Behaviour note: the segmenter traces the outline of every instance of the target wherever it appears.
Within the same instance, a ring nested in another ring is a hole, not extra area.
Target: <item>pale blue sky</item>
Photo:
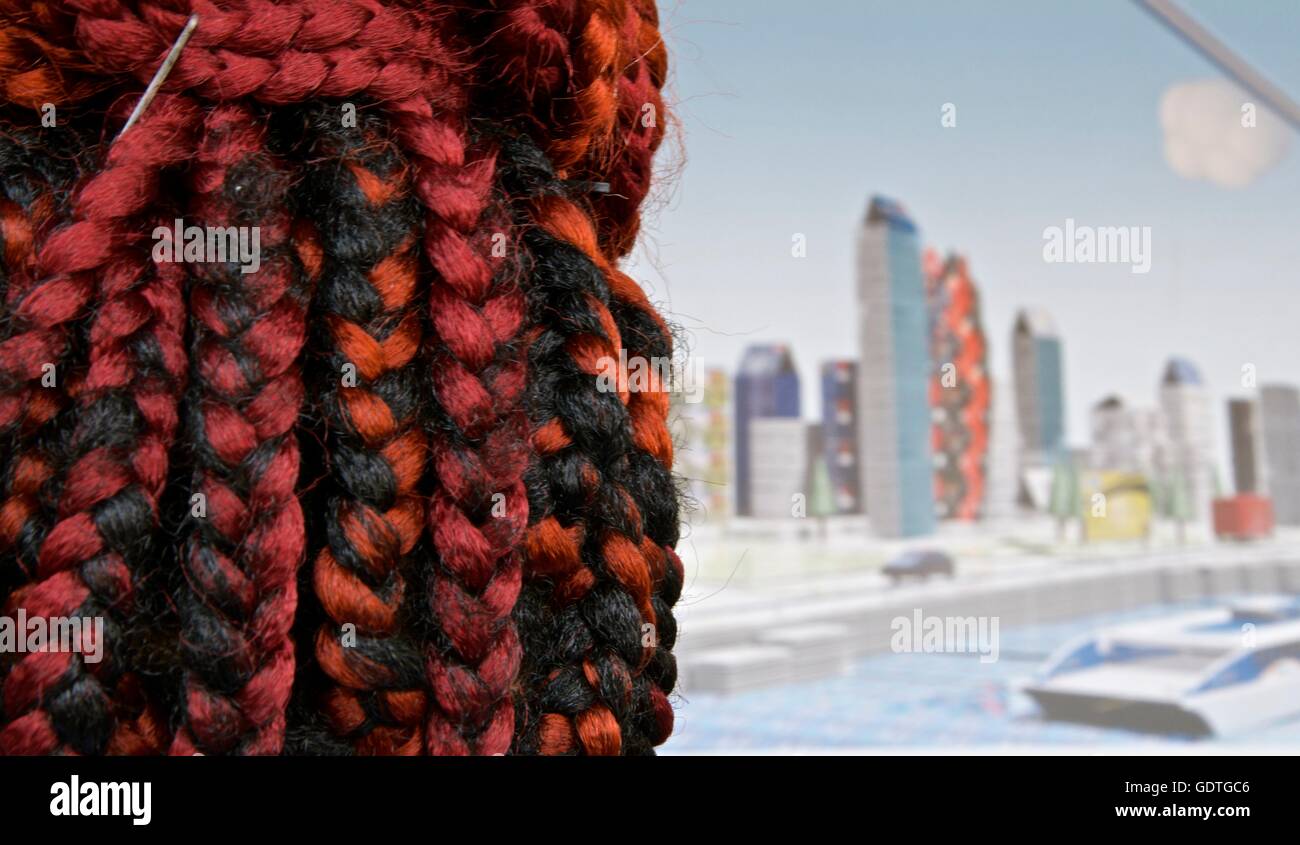
[[[1231,190],[1180,178],[1165,164],[1157,109],[1169,85],[1222,75],[1128,0],[1056,1],[842,0],[662,0],[661,9],[673,59],[672,91],[685,159],[676,175],[663,181],[632,271],[682,326],[701,364],[734,368],[747,342],[789,340],[804,378],[804,410],[816,414],[816,369],[823,358],[856,356],[852,267],[854,230],[870,194],[880,192],[902,200],[917,221],[925,243],[966,253],[982,293],[996,376],[1009,375],[1008,335],[1016,307],[1037,304],[1053,314],[1065,342],[1069,439],[1084,444],[1089,407],[1109,391],[1151,405],[1161,365],[1172,352],[1198,362],[1219,399],[1237,393],[1242,363],[1256,363],[1262,380],[1300,381],[1300,138],[1280,165],[1246,188]],[[1185,0],[1185,7],[1293,96],[1300,97],[1300,2]],[[1126,266],[1044,264],[1042,230],[1069,217],[1083,224],[1152,226],[1154,265],[1148,275],[1132,275]],[[957,104],[958,127],[940,127],[940,107]],[[808,236],[807,258],[790,257],[792,234]],[[1220,407],[1215,424],[1227,427]]]

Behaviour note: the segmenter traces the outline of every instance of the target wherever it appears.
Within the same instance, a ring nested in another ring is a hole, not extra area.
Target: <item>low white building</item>
[[[750,436],[749,449],[752,515],[757,518],[777,519],[794,517],[796,504],[802,500],[805,507],[812,493],[807,487],[809,459],[808,444],[808,423],[798,418],[756,418],[750,422]]]

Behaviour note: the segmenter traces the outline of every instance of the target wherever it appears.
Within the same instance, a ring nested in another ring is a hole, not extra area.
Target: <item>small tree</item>
[[[1186,541],[1186,523],[1190,519],[1192,508],[1186,475],[1180,467],[1176,467],[1171,474],[1165,498],[1166,515],[1176,523],[1177,529],[1177,541],[1179,545],[1184,545]]]
[[[1068,520],[1079,517],[1080,507],[1080,499],[1077,474],[1072,462],[1067,458],[1061,458],[1054,464],[1049,505],[1049,511],[1057,520],[1058,542],[1064,542]]]
[[[810,487],[808,499],[808,515],[816,518],[820,536],[824,539],[827,535],[827,517],[834,514],[836,510],[832,485],[824,456],[816,455],[811,457],[810,478]]]

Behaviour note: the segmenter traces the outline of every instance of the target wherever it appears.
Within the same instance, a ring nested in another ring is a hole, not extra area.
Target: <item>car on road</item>
[[[955,576],[955,565],[951,557],[944,552],[932,549],[917,549],[904,552],[887,563],[882,571],[895,585],[910,577],[925,580],[932,576],[944,575],[950,578]]]

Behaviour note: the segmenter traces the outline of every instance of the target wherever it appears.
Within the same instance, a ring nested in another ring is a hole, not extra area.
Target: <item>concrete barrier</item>
[[[1209,556],[1069,564],[987,580],[930,582],[889,589],[857,585],[853,590],[806,592],[788,603],[775,598],[742,603],[717,613],[695,611],[683,620],[677,652],[684,687],[696,692],[730,693],[771,684],[831,675],[844,670],[850,660],[890,651],[894,618],[911,616],[918,607],[925,616],[998,617],[1000,629],[1056,622],[1160,604],[1172,604],[1237,595],[1300,591],[1300,560],[1278,560],[1276,554],[1252,560],[1223,560]]]

